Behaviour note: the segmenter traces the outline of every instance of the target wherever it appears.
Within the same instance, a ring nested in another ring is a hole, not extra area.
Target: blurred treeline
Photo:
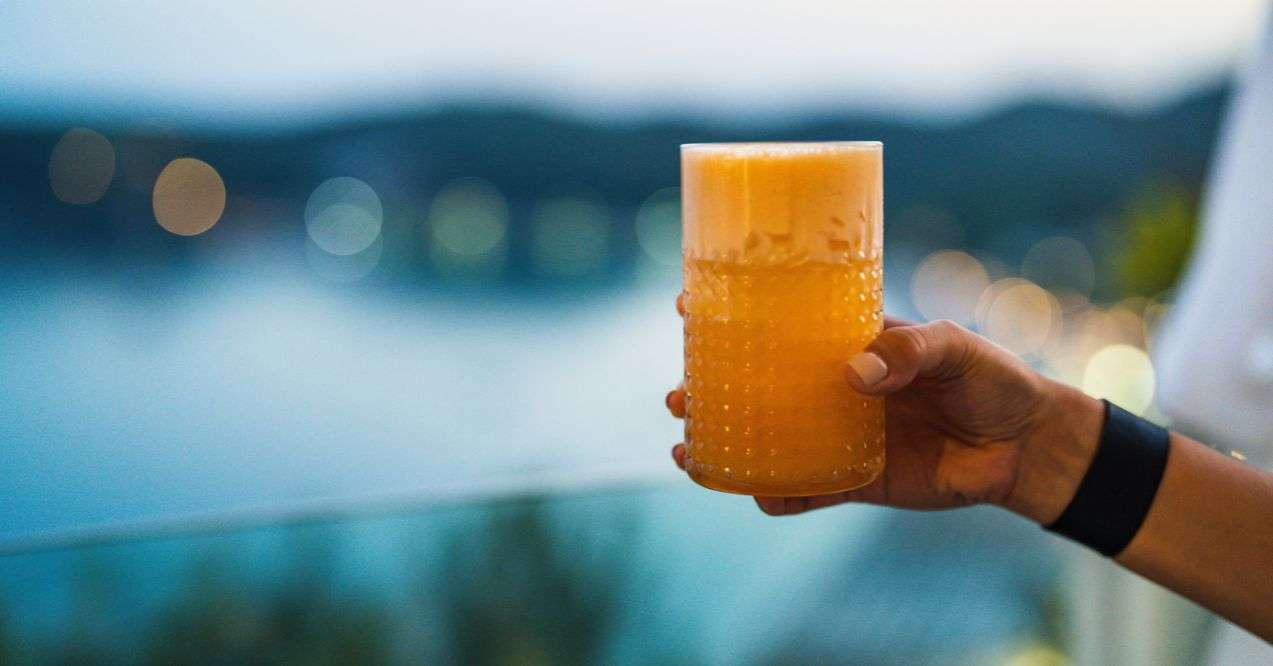
[[[243,567],[241,551],[211,546],[195,557],[174,595],[130,623],[125,600],[137,562],[122,562],[88,550],[78,564],[71,597],[70,620],[50,639],[20,635],[6,622],[4,600],[0,598],[0,664],[78,665],[149,664],[392,664],[425,663],[486,664],[587,664],[604,662],[634,580],[629,554],[642,536],[628,514],[617,508],[596,520],[569,529],[551,519],[548,502],[534,497],[473,510],[442,539],[442,557],[409,546],[397,565],[407,568],[408,589],[384,593],[349,584],[348,566],[337,561],[345,545],[331,525],[289,526],[279,577],[260,581],[261,571]],[[646,661],[677,664],[675,656],[654,649]]]
[[[853,116],[800,117],[750,124],[694,120],[598,121],[499,106],[450,107],[393,116],[298,127],[289,132],[207,133],[177,128],[97,127],[115,146],[118,168],[106,196],[91,206],[66,206],[51,194],[48,179],[49,151],[74,120],[54,128],[0,127],[0,258],[8,265],[41,269],[52,260],[73,261],[83,269],[139,271],[148,266],[188,267],[240,254],[246,263],[277,258],[253,253],[270,246],[303,256],[305,198],[326,178],[351,175],[371,185],[384,203],[383,254],[370,280],[405,288],[436,283],[437,274],[420,228],[432,196],[456,178],[479,178],[493,184],[508,203],[509,249],[496,277],[504,285],[527,285],[546,280],[533,270],[528,219],[536,203],[550,196],[584,196],[601,202],[608,210],[606,270],[589,276],[590,281],[612,281],[631,274],[640,256],[633,223],[636,210],[653,192],[678,184],[677,145],[683,142],[746,140],[881,139],[886,145],[886,247],[905,265],[935,249],[954,247],[1011,263],[1038,239],[1058,234],[1074,237],[1102,253],[1134,256],[1102,264],[1116,267],[1097,277],[1097,296],[1160,289],[1176,264],[1162,260],[1165,246],[1179,245],[1189,232],[1173,226],[1165,235],[1143,225],[1159,212],[1176,216],[1178,202],[1195,202],[1226,95],[1218,89],[1186,97],[1159,109],[1134,113],[1045,103],[1023,104],[971,118],[915,122]],[[230,195],[221,223],[196,240],[172,236],[155,225],[148,190],[165,162],[182,155],[197,156],[218,170]],[[1139,228],[1128,232],[1128,210]]]
[[[188,536],[179,543],[134,543],[91,547],[73,554],[66,608],[41,625],[6,617],[4,608],[49,613],[24,598],[0,599],[0,664],[43,666],[189,665],[460,664],[523,666],[611,663],[693,664],[711,660],[718,616],[737,613],[720,603],[738,591],[710,584],[699,590],[702,600],[688,607],[678,594],[668,598],[659,573],[689,567],[694,577],[758,586],[754,570],[732,568],[745,557],[710,544],[687,544],[688,551],[707,549],[718,556],[684,562],[661,539],[658,526],[640,519],[629,494],[618,492],[592,498],[532,497],[463,506],[447,512],[360,523],[295,524],[268,528],[263,535]],[[782,598],[752,597],[748,610],[769,627],[767,636],[755,634],[755,623],[722,625],[745,663],[941,664],[964,665],[1002,662],[1013,650],[1055,652],[1063,619],[1057,608],[1053,558],[1037,532],[992,509],[954,513],[891,512],[870,544],[854,529],[838,534],[861,553],[822,560],[824,569],[785,582],[799,603],[781,603]],[[148,570],[173,565],[171,582],[160,584]],[[376,543],[391,549],[372,554],[361,549]]]

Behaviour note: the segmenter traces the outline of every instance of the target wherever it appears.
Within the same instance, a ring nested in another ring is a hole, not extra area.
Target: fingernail
[[[671,404],[671,400],[676,390],[672,390],[667,393],[665,397],[665,405],[669,411],[672,407]]]
[[[882,358],[872,352],[863,352],[849,360],[848,365],[860,378],[864,386],[868,387],[874,385],[885,378],[888,373],[888,368]]]

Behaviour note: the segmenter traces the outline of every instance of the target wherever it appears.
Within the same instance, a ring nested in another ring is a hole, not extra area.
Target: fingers
[[[685,397],[684,384],[683,382],[675,389],[668,392],[665,397],[665,405],[671,414],[677,418],[684,418],[686,413],[686,404]]]
[[[884,321],[884,330],[901,326],[911,326],[915,325],[914,322],[889,316],[886,315]]]
[[[840,493],[807,497],[754,497],[755,502],[762,512],[772,516],[796,515],[809,511],[850,502],[861,501],[856,490]]]
[[[971,333],[953,322],[942,320],[920,325],[899,325],[886,329],[861,353],[850,360],[845,373],[847,382],[857,391],[875,395],[887,395],[907,386],[918,377],[932,378],[954,376],[964,371],[974,349],[975,339]]]
[[[682,292],[677,295],[676,300],[676,307],[678,314],[682,317],[684,317],[686,313],[684,299],[686,293]]]
[[[671,452],[674,461],[678,468],[685,472],[685,459],[686,455],[685,446],[683,443],[678,443],[673,447]]]

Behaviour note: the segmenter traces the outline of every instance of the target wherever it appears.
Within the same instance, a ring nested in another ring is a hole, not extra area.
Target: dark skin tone
[[[1047,381],[1006,350],[990,344],[974,344],[974,335],[946,321],[920,326],[887,317],[884,333],[871,348],[881,357],[894,360],[893,367],[909,369],[896,372],[868,390],[853,370],[846,367],[846,381],[860,391],[886,395],[886,467],[880,478],[865,487],[838,494],[792,498],[756,497],[759,508],[772,515],[792,514],[851,501],[886,505],[910,509],[942,509],[982,503],[1008,504],[1013,501],[1025,444],[1040,432],[1043,397]],[[683,387],[669,392],[666,403],[673,415],[683,419],[686,410]],[[684,469],[685,445],[677,444],[672,453],[677,465]],[[943,353],[938,357],[930,352],[938,345]],[[677,298],[678,313],[682,311],[681,298]]]
[[[845,367],[845,381],[858,392],[886,397],[886,464],[882,475],[869,485],[848,492],[812,497],[755,497],[759,509],[774,516],[792,515],[851,501],[920,510],[947,509],[983,503],[998,505],[1044,526],[1056,520],[1072,499],[1096,451],[1103,421],[1104,405],[1072,387],[1041,376],[1011,353],[949,321],[917,325],[890,318],[880,336]],[[1171,433],[1168,463],[1152,506],[1131,543],[1115,559],[1119,564],[1199,603],[1268,641],[1273,635],[1273,545],[1273,475],[1248,466],[1177,433]],[[685,392],[680,386],[666,395],[667,408],[677,417],[685,417]],[[671,452],[676,463],[684,470],[685,446],[678,443]]]

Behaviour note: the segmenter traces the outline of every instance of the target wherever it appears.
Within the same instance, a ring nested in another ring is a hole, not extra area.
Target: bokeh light
[[[73,128],[62,135],[51,152],[48,167],[50,185],[55,196],[63,202],[76,205],[86,205],[98,201],[109,187],[115,172],[116,156],[110,141],[100,133],[86,128]]]
[[[1021,269],[1021,276],[1049,290],[1065,290],[1086,296],[1090,295],[1095,283],[1095,264],[1086,246],[1081,242],[1073,238],[1064,236],[1053,236],[1037,242],[1028,250],[1023,259]]]
[[[1104,308],[1091,304],[1063,313],[1063,325],[1061,335],[1056,335],[1044,351],[1044,356],[1054,377],[1075,385],[1082,386],[1088,362],[1094,354],[1104,347],[1120,344],[1142,349],[1147,348],[1146,323],[1143,316],[1133,309],[1138,304],[1133,301],[1125,301],[1110,308]]]
[[[1126,344],[1114,344],[1103,347],[1088,360],[1083,377],[1082,388],[1086,393],[1094,397],[1107,399],[1138,415],[1144,414],[1152,402],[1155,388],[1155,375],[1149,356],[1142,349]]]
[[[656,191],[644,201],[638,210],[635,220],[635,232],[644,257],[658,265],[668,267],[681,267],[681,257],[682,228],[680,187],[670,187]]]
[[[546,200],[536,205],[531,216],[531,239],[530,254],[532,265],[538,274],[551,277],[574,278],[604,273],[608,263],[610,247],[610,215],[605,206],[595,200],[573,197],[559,197]]]
[[[1045,645],[1031,645],[1009,655],[1003,663],[1003,666],[1067,666],[1071,663],[1066,656],[1055,648]]]
[[[1030,281],[1018,278],[1008,278],[992,284],[983,294],[984,310],[979,323],[984,334],[992,340],[1017,354],[1030,354],[1040,352],[1049,341],[1050,337],[1060,331],[1060,306],[1050,293]]]
[[[1075,317],[1077,333],[1084,338],[1096,341],[1103,345],[1117,343],[1140,347],[1144,347],[1144,322],[1138,314],[1124,307],[1116,306],[1108,309],[1092,308],[1084,311]]]
[[[1063,314],[1068,315],[1086,310],[1091,306],[1091,302],[1088,296],[1077,292],[1062,288],[1063,289],[1050,290],[1060,305]]]
[[[989,284],[987,272],[979,260],[964,252],[955,250],[942,250],[929,255],[916,268],[912,277],[911,290],[912,304],[926,320],[947,319],[966,325],[974,323],[978,301]]]
[[[446,184],[435,196],[430,204],[426,222],[426,229],[432,262],[436,269],[444,273],[487,275],[495,273],[502,269],[507,252],[508,208],[504,197],[490,182],[476,178],[461,178]]]
[[[379,236],[366,248],[356,253],[345,255],[331,253],[321,248],[311,240],[306,243],[306,260],[312,270],[322,278],[335,283],[352,283],[367,277],[378,265],[383,254],[383,236]]]
[[[211,228],[221,218],[226,202],[226,189],[223,181],[215,169],[203,161],[192,158],[180,158],[170,162],[160,173],[154,185],[152,205],[157,222],[166,230],[177,235],[190,236],[201,234]]]
[[[383,221],[383,209],[379,197],[368,184],[356,178],[343,176],[326,180],[313,191],[307,201],[304,216],[309,237],[321,250],[337,255],[351,255],[365,250],[379,237]]]

